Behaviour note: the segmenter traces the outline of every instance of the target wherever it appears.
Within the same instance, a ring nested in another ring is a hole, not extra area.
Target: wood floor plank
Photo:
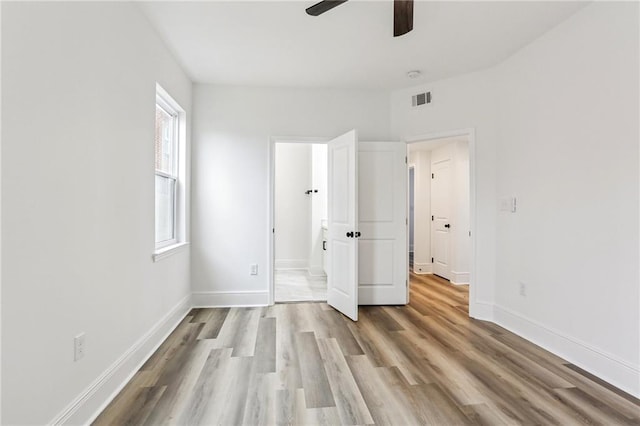
[[[297,424],[296,419],[297,410],[296,389],[278,389],[275,393],[275,405],[276,419],[275,424],[279,426],[284,426]],[[302,398],[302,402],[304,405],[304,395]]]
[[[297,389],[295,394],[296,400],[296,415],[294,425],[307,425],[330,426],[342,424],[339,416],[337,407],[333,406],[334,407],[309,408],[305,406],[306,397],[304,389]]]
[[[346,358],[350,369],[361,392],[372,417],[376,425],[418,425],[422,424],[420,419],[412,408],[410,401],[405,394],[397,389],[398,386],[404,386],[405,382],[397,375],[390,374],[386,375],[380,373],[387,371],[387,367],[374,367],[367,356],[351,356]]]
[[[264,373],[276,372],[276,318],[260,318],[254,353],[256,365],[255,370],[255,374]]]
[[[640,425],[640,408],[635,419],[631,419],[609,407],[606,403],[597,399],[578,388],[561,388],[554,391],[558,396],[561,403],[566,405],[576,411],[583,419],[588,420],[588,423],[595,424],[636,425]]]
[[[228,308],[222,308],[220,309],[209,309],[208,312],[205,323],[199,335],[198,334],[198,339],[214,339],[218,337],[220,330],[226,319],[230,309]]]
[[[278,389],[296,389],[302,387],[302,379],[300,369],[299,355],[295,346],[295,331],[291,326],[293,318],[288,304],[275,305],[274,313],[276,320],[276,367],[278,380],[277,385]]]
[[[336,425],[340,424],[413,425],[448,425],[466,424],[489,425],[640,425],[640,401],[562,359],[492,323],[468,318],[468,286],[454,286],[439,277],[411,275],[411,303],[407,306],[369,306],[360,308],[360,322],[351,322],[325,303],[289,303],[260,308],[200,308],[190,311],[166,340],[97,418],[93,424],[178,425]]]
[[[217,401],[224,393],[230,382],[231,347],[211,350],[203,368],[186,404],[179,418],[178,423],[191,425],[202,424],[207,417],[207,413],[216,407],[210,401]]]
[[[217,340],[219,340],[220,347],[229,347],[233,349],[232,357],[240,357],[253,356],[257,337],[258,327],[261,311],[259,308],[232,308],[228,315],[228,320],[224,322]]]
[[[224,398],[224,407],[222,412],[215,416],[209,417],[207,424],[211,424],[216,420],[222,425],[241,425],[244,421],[245,409],[249,387],[253,361],[252,357],[232,357],[230,367],[234,374],[232,384],[226,389],[226,398]]]
[[[124,425],[138,425],[143,424],[155,407],[167,386],[156,386],[154,387],[137,387],[131,394],[123,396],[120,400],[113,403],[109,410],[105,410],[94,422],[95,425],[111,425],[115,424]]]
[[[276,414],[275,387],[276,377],[275,373],[256,373],[254,364],[254,370],[250,379],[249,387],[250,391],[247,396],[244,412],[243,424],[248,426],[265,425],[271,425],[276,424]]]
[[[313,332],[296,333],[295,339],[296,349],[299,354],[300,368],[305,397],[305,407],[310,408],[333,407],[336,405],[334,400],[315,336]]]
[[[341,420],[343,424],[372,424],[373,420],[360,391],[353,377],[337,341],[334,337],[327,339],[320,339],[318,343],[323,362],[329,381],[331,388]]]
[[[424,384],[404,388],[411,398],[414,406],[418,411],[422,418],[422,424],[429,425],[469,425],[471,421],[458,406],[458,405],[443,392],[437,384]]]
[[[331,310],[329,311],[320,311],[328,324],[329,330],[326,334],[328,338],[335,338],[341,350],[344,355],[364,355],[363,349],[360,346],[347,325],[350,320],[335,310]]]
[[[182,373],[177,377],[175,381],[168,384],[167,389],[163,394],[156,408],[150,415],[145,423],[149,425],[161,425],[172,424],[176,422],[190,397],[199,378],[212,349],[212,344],[208,341],[197,341],[191,355],[183,365]]]

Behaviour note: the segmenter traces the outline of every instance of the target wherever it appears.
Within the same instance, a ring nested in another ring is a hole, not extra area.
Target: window
[[[183,134],[184,112],[179,106],[161,87],[157,86],[155,113],[155,244],[156,252],[160,249],[169,248],[184,241],[184,224],[180,224],[180,219],[185,217],[184,204],[184,198],[180,192],[184,192],[184,183],[180,176],[185,176],[183,156],[185,151]]]

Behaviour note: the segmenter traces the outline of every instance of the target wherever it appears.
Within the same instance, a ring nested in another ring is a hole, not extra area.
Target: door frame
[[[407,197],[408,201],[407,206],[407,217],[408,221],[407,228],[408,253],[411,253],[412,248],[416,248],[411,246],[411,239],[414,238],[414,234],[415,222],[415,215],[413,215],[413,221],[411,215],[411,204],[413,201],[415,209],[415,164],[409,163],[409,156],[407,152],[407,170],[408,176]],[[413,199],[411,196],[411,188],[413,185]],[[411,265],[409,265],[409,274],[411,270]],[[413,179],[410,177],[413,170]],[[407,150],[408,152],[408,142],[407,144]],[[415,238],[414,240],[414,247],[415,245]]]
[[[470,209],[469,213],[470,217],[470,242],[471,250],[470,257],[469,302],[469,316],[475,318],[479,312],[478,307],[476,273],[477,269],[476,262],[476,240],[475,235],[477,211],[476,204],[476,155],[475,128],[465,128],[455,130],[431,133],[412,136],[406,138],[407,148],[407,157],[409,153],[409,145],[415,143],[453,137],[466,137],[468,141],[469,153],[469,185]]]
[[[317,144],[326,144],[332,139],[325,137],[300,137],[278,136],[272,136],[269,141],[268,152],[269,161],[268,164],[268,180],[267,184],[268,196],[268,224],[267,231],[268,235],[267,242],[267,266],[266,271],[268,275],[269,295],[269,305],[275,305],[275,237],[274,233],[275,225],[275,147],[276,143],[294,143]]]

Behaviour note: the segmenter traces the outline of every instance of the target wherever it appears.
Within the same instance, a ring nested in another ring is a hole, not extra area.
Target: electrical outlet
[[[519,292],[520,296],[525,297],[526,297],[526,284],[523,282],[519,282]]]
[[[77,361],[83,358],[85,354],[85,333],[81,333],[74,337],[74,361]]]
[[[258,275],[258,264],[251,264],[250,267],[250,274],[253,275]]]

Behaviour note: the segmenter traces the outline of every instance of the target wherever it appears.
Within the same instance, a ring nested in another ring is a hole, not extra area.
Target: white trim
[[[274,263],[274,269],[279,270],[304,269],[304,270],[308,269],[309,265],[307,259],[276,259]]]
[[[499,305],[494,305],[494,322],[508,330],[576,365],[618,388],[640,399],[640,365],[635,365],[614,355],[538,322]]]
[[[159,249],[154,252],[152,256],[153,262],[157,262],[172,255],[182,251],[189,246],[189,242],[183,242],[179,243]]]
[[[178,326],[191,309],[191,295],[187,295],[179,302],[162,318],[127,350],[52,420],[48,424],[56,425],[71,424],[91,424],[97,417],[125,386],[142,366],[168,337],[173,330]]]
[[[421,275],[432,274],[433,272],[433,264],[431,263],[415,263],[414,261],[413,268],[413,273],[417,275]]]
[[[308,268],[308,274],[313,277],[326,277],[326,274],[324,270],[323,266],[316,266]]]
[[[192,292],[193,308],[226,307],[244,307],[265,306],[269,305],[269,291],[207,291],[205,292]]]
[[[465,285],[469,284],[470,278],[470,273],[468,272],[462,272],[450,271],[451,278],[450,279],[450,283],[456,285]]]

